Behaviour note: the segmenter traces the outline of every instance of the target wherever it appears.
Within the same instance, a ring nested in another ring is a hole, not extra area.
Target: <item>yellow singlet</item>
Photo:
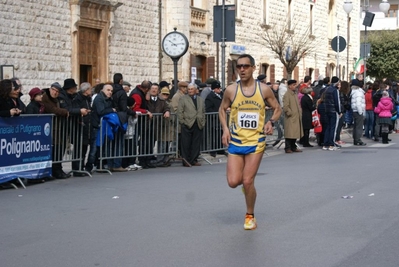
[[[230,114],[229,125],[231,136],[231,140],[228,149],[229,154],[243,155],[255,153],[263,153],[265,146],[265,136],[264,132],[265,116],[265,104],[260,85],[258,81],[255,84],[254,94],[251,96],[245,96],[242,90],[241,82],[237,82],[236,94],[233,101],[232,101]]]

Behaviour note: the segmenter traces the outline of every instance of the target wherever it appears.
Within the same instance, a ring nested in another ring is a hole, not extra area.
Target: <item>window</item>
[[[335,4],[335,0],[329,0],[328,17],[328,38],[331,39],[335,37],[336,35],[336,26],[335,15],[336,13],[335,8],[336,10]]]
[[[392,4],[391,3],[390,8],[387,13],[386,15],[387,17],[391,17],[396,18],[398,13],[398,5],[396,4]]]

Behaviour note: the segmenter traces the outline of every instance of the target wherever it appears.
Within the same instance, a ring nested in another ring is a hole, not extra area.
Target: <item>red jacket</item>
[[[366,92],[365,97],[366,107],[366,111],[373,111],[373,106],[372,93],[372,89],[370,89]]]

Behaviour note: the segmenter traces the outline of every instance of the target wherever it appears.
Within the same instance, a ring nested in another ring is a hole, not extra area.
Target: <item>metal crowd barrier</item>
[[[84,170],[83,162],[87,155],[83,155],[83,129],[84,125],[82,121],[80,116],[73,116],[65,117],[53,116],[53,129],[52,136],[53,148],[52,161],[53,165],[56,164],[62,164],[66,163],[71,162],[71,172],[80,173],[85,173],[91,177],[90,173],[85,171]],[[77,164],[72,164],[75,162]]]
[[[158,162],[165,161],[170,157],[177,157],[177,145],[174,145],[174,142],[178,142],[178,135],[177,118],[176,114],[170,114],[170,118],[164,118],[163,113],[153,113],[151,120],[148,115],[142,114],[135,119],[131,117],[128,120],[126,132],[122,129],[116,130],[109,124],[104,124],[104,116],[101,120],[101,126],[99,130],[99,140],[100,144],[99,153],[100,171],[105,171],[111,173],[109,170],[104,168],[104,164],[105,160],[120,160],[124,159],[133,163],[139,158],[143,157],[154,158]]]

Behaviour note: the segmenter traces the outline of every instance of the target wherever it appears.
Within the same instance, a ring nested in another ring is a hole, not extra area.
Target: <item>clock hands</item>
[[[178,45],[172,42],[173,41],[168,40],[172,45],[176,46]]]

